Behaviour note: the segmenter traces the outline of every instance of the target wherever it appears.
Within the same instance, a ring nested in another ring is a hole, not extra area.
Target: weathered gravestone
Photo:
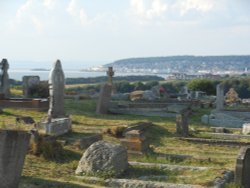
[[[242,147],[240,150],[240,152],[236,161],[235,178],[235,182],[241,186],[243,188],[249,188],[250,186],[250,177],[249,179],[250,173],[250,147]]]
[[[120,140],[122,145],[126,148],[129,154],[142,154],[146,153],[149,149],[149,141],[147,136],[148,128],[154,125],[151,123],[142,122],[138,122],[138,123],[132,125],[125,129],[123,134],[125,137],[125,138]]]
[[[189,134],[188,116],[188,112],[183,112],[181,113],[176,115],[176,133],[182,136],[187,137]]]
[[[57,136],[66,133],[70,130],[71,130],[71,119],[65,115],[64,104],[64,89],[65,85],[64,72],[63,72],[60,60],[57,60],[54,65],[54,66],[50,72],[49,79],[49,86],[50,102],[48,114],[48,117],[46,121],[41,123],[44,128],[45,126],[45,133],[48,134]]]
[[[9,78],[8,73],[9,65],[7,59],[3,59],[1,63],[0,64],[0,94],[2,95],[1,98],[8,98],[10,95],[10,93]]]
[[[0,187],[3,188],[17,188],[19,183],[26,154],[28,149],[30,137],[30,134],[26,132],[22,131],[8,130],[3,130],[1,131],[0,132]]]
[[[83,172],[88,173],[112,173],[112,175],[117,176],[122,174],[128,167],[128,161],[127,152],[125,148],[123,146],[119,145],[112,144],[104,141],[98,141],[100,142],[96,142],[89,147],[84,153],[79,163],[75,173],[78,174]]]
[[[40,77],[38,76],[23,76],[23,94],[25,98],[31,97],[30,89],[34,86],[37,85],[39,85],[40,81]]]
[[[112,89],[112,85],[108,84],[105,84],[101,86],[100,94],[97,105],[96,112],[98,114],[107,114],[108,112],[109,105],[111,97]]]
[[[221,111],[219,110],[223,110],[224,106],[224,85],[222,84],[218,84],[216,87],[216,110]]]

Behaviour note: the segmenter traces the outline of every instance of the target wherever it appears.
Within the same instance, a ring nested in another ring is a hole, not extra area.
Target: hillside
[[[112,66],[117,71],[127,72],[132,71],[147,72],[156,71],[154,72],[170,73],[177,72],[192,73],[203,72],[201,71],[207,72],[240,71],[242,72],[250,69],[250,55],[246,55],[242,56],[177,56],[159,57],[137,58],[133,58],[118,60],[110,64],[103,65],[105,67]]]

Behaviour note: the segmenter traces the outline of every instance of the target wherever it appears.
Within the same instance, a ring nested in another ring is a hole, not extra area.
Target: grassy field
[[[147,155],[143,156],[134,156],[129,158],[130,161],[134,161],[152,163],[159,163],[183,165],[211,167],[207,170],[199,171],[190,170],[166,171],[155,168],[147,168],[139,166],[131,167],[122,178],[138,179],[142,176],[151,176],[152,180],[162,181],[174,183],[197,184],[205,186],[210,186],[215,178],[220,175],[225,170],[234,170],[236,159],[239,149],[235,147],[217,146],[213,146],[205,144],[194,144],[179,139],[175,132],[175,119],[171,118],[152,117],[148,117],[128,115],[95,115],[95,108],[96,102],[93,100],[84,100],[80,101],[70,100],[66,100],[65,105],[67,114],[71,115],[73,126],[73,130],[71,134],[66,135],[66,137],[76,137],[83,136],[92,132],[101,132],[107,128],[126,125],[138,122],[151,122],[155,125],[150,128],[149,135],[151,152]],[[28,154],[26,157],[21,184],[20,187],[60,187],[64,188],[73,187],[98,187],[98,185],[90,185],[87,183],[77,181],[74,176],[74,172],[84,151],[82,151],[71,145],[66,145],[60,161],[52,161],[46,160],[42,157],[35,156]],[[30,116],[34,118],[37,122],[46,116],[46,112],[38,112],[10,109],[5,109],[0,116],[1,121],[0,124],[3,128],[10,125],[15,125],[15,118],[17,115]],[[190,120],[190,130],[210,131],[208,127],[200,123],[200,116],[209,112],[210,108],[194,111]],[[189,155],[194,157],[185,159],[171,158],[163,158],[158,156],[161,154],[168,154]],[[104,135],[104,139],[115,143],[119,143],[119,139],[112,137],[108,135]],[[166,179],[156,177],[165,175],[169,178]]]

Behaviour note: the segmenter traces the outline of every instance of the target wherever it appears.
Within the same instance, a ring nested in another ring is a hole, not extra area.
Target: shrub
[[[43,81],[38,84],[34,85],[29,88],[29,93],[31,97],[40,98],[48,98],[49,96],[49,86],[47,81]]]

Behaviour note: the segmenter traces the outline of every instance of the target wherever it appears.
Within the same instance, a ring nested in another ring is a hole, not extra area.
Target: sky
[[[32,62],[38,65],[43,62],[54,62],[57,58],[64,62],[75,62],[74,66],[81,66],[81,67],[112,62],[119,59],[135,57],[167,56],[178,55],[250,55],[250,0],[12,0],[10,1],[0,0],[0,58],[7,58],[10,63],[19,61],[26,62]]]

